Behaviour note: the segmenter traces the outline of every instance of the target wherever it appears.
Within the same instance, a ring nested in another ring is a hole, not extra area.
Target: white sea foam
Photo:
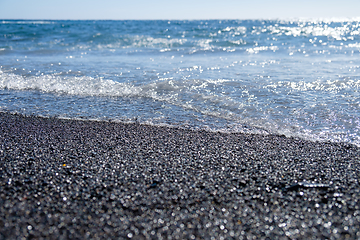
[[[327,81],[316,80],[311,82],[299,81],[282,81],[264,86],[264,88],[274,89],[279,88],[284,88],[296,90],[305,92],[308,91],[318,91],[331,92],[335,93],[340,91],[343,90],[351,90],[360,89],[360,80],[356,80],[348,79],[344,80],[339,79],[335,80],[325,80]]]
[[[0,89],[21,90],[35,90],[50,93],[65,94],[87,96],[118,96],[122,97],[127,96],[141,95],[141,89],[125,83],[120,83],[110,80],[106,80],[101,78],[97,79],[90,77],[65,77],[54,75],[46,75],[25,77],[11,73],[10,74],[1,72],[0,75]]]
[[[84,96],[117,97],[140,97],[151,98],[160,101],[164,101],[187,108],[196,109],[193,105],[179,101],[179,94],[185,91],[192,95],[194,100],[201,101],[210,101],[220,103],[227,99],[229,103],[229,97],[222,97],[212,94],[206,94],[206,91],[202,92],[200,90],[205,88],[210,84],[215,84],[226,81],[225,79],[215,80],[185,80],[176,82],[169,78],[162,78],[156,81],[137,86],[127,83],[120,83],[110,79],[96,78],[85,76],[80,77],[72,76],[49,75],[33,76],[26,77],[11,73],[0,72],[0,89],[17,90],[21,91],[32,90],[48,93]]]

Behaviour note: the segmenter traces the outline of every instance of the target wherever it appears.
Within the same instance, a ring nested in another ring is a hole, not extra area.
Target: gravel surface
[[[275,239],[336,239],[343,238],[360,239],[360,148],[352,145],[308,141],[271,135],[230,134],[133,124],[106,122],[63,120],[0,113],[0,239],[128,239]]]

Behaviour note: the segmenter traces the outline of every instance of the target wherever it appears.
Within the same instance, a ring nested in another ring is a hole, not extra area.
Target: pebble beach
[[[340,239],[360,239],[360,148],[354,145],[338,143],[308,141],[276,135],[263,135],[198,131],[133,123],[122,123],[106,121],[87,121],[37,117],[6,113],[0,113],[0,239]]]

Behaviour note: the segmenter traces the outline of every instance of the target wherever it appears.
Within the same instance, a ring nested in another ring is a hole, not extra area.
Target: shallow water
[[[330,20],[279,20],[179,21],[0,21],[0,110],[45,116],[123,121],[136,121],[158,125],[166,124],[184,127],[237,132],[274,133],[314,140],[325,140],[345,142],[360,145],[360,77],[359,73],[360,19]]]

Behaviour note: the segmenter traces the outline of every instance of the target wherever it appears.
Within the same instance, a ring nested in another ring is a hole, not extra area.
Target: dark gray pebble
[[[54,118],[43,118],[0,113],[0,239],[162,239],[340,239],[345,238],[360,239],[360,148],[342,143],[313,142],[273,135],[227,134],[134,124],[106,122],[61,120]]]

